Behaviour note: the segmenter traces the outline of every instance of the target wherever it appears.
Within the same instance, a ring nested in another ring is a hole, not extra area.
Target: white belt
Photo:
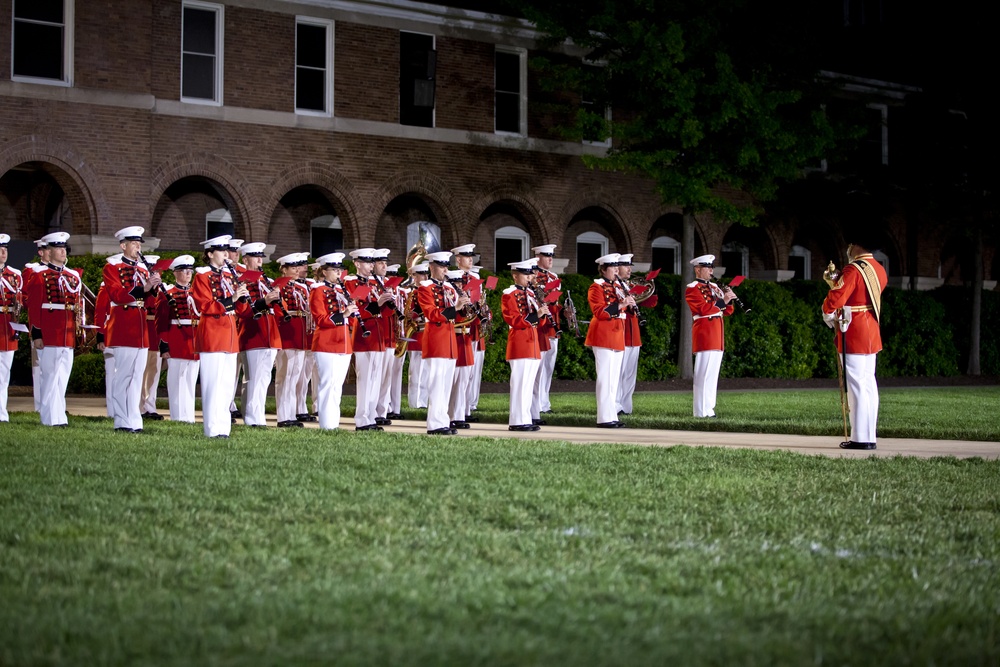
[[[144,301],[139,300],[128,303],[120,304],[119,303],[111,302],[111,306],[115,307],[132,308],[137,308],[144,307]]]
[[[190,326],[197,325],[198,320],[186,319],[171,319],[170,321],[171,325],[180,326]]]
[[[850,306],[848,307],[852,313],[869,311],[873,311],[873,307],[870,305],[863,305],[859,306]]]
[[[40,308],[47,310],[65,310],[74,311],[76,307],[72,304],[63,304],[43,303]]]
[[[707,319],[718,317],[722,317],[722,312],[704,316],[700,315],[694,315],[692,320]]]

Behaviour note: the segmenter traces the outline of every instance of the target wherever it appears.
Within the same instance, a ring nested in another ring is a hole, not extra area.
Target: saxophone
[[[407,350],[408,344],[413,338],[419,328],[419,313],[414,309],[417,305],[416,300],[416,287],[407,294],[404,304],[404,315],[401,323],[402,329],[402,335],[397,340],[394,353],[397,358],[403,357]]]

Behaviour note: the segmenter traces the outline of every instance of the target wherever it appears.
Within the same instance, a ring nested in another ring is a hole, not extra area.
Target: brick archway
[[[252,239],[253,233],[266,228],[266,222],[261,222],[260,209],[252,195],[252,186],[239,172],[235,167],[220,157],[205,153],[187,153],[173,156],[153,169],[151,176],[149,212],[151,216],[162,196],[171,185],[182,179],[190,177],[202,177],[222,188],[217,194],[226,202],[234,221],[237,234],[245,234]]]
[[[369,226],[359,230],[361,239],[374,239],[377,231],[376,227],[383,212],[393,200],[402,195],[413,195],[419,197],[430,209],[437,219],[436,223],[441,229],[443,234],[450,234],[450,244],[458,243],[458,232],[455,221],[459,219],[450,189],[438,178],[424,174],[406,173],[395,174],[385,181],[370,199],[368,209],[371,214]]]
[[[302,186],[313,185],[319,187],[334,205],[343,211],[340,215],[343,229],[345,233],[344,240],[345,247],[359,247],[361,237],[361,229],[375,224],[371,220],[363,219],[364,214],[368,213],[360,195],[354,185],[343,175],[328,165],[317,162],[308,162],[293,166],[280,174],[270,189],[267,197],[262,204],[266,219],[265,226],[259,238],[264,241],[269,230],[266,226],[282,198],[290,191]]]
[[[632,231],[635,227],[624,213],[625,207],[624,202],[614,193],[601,188],[584,191],[569,199],[563,207],[559,215],[559,222],[563,227],[563,235],[568,228],[570,223],[577,214],[589,208],[601,210],[607,214],[613,228],[608,230],[614,238],[617,233],[616,243],[623,244],[622,251],[631,251],[634,243]]]
[[[112,222],[111,210],[100,187],[100,179],[87,160],[64,142],[32,135],[15,139],[0,148],[0,176],[21,164],[34,162],[41,163],[42,167],[59,185],[69,202],[73,221],[73,234],[97,234],[102,224]]]
[[[508,203],[515,207],[524,218],[531,236],[540,240],[539,244],[558,242],[552,239],[559,237],[559,232],[551,230],[554,223],[551,213],[542,202],[536,201],[528,189],[509,184],[501,184],[475,198],[470,207],[469,222],[464,225],[459,225],[461,238],[472,238],[481,216],[491,205],[499,203]]]

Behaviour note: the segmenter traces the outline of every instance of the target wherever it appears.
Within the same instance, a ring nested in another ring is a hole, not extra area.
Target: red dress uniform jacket
[[[309,291],[306,285],[296,280],[288,280],[280,289],[281,297],[291,318],[287,323],[282,319],[278,324],[282,349],[309,350],[310,346],[307,334],[307,315],[309,311]]]
[[[426,321],[421,350],[423,358],[444,358],[457,359],[458,353],[456,336],[453,322],[456,316],[455,305],[459,296],[451,285],[433,280],[421,281],[417,290],[417,299]]]
[[[384,352],[386,348],[386,336],[384,330],[388,323],[383,321],[383,313],[391,309],[387,306],[380,308],[377,304],[377,296],[374,276],[363,278],[359,276],[349,276],[344,280],[345,290],[349,293],[355,291],[359,285],[368,285],[372,288],[366,299],[355,302],[360,312],[360,326],[356,327],[354,335],[353,348],[355,352]],[[363,336],[365,331],[369,332],[368,337]]]
[[[422,352],[422,339],[425,326],[425,321],[417,300],[417,285],[414,284],[411,288],[401,288],[404,294],[404,312],[406,315],[404,322],[405,331],[409,332],[409,325],[411,321],[417,322],[417,330],[410,333],[409,337],[413,339],[407,343],[407,350],[410,352]]]
[[[384,349],[389,349],[395,347],[397,335],[399,330],[399,319],[397,313],[396,305],[397,297],[393,294],[394,300],[386,304],[380,311],[381,315],[380,330],[383,339]],[[369,279],[369,284],[372,285],[372,295],[376,301],[379,295],[392,292],[385,287],[382,279],[374,276]],[[394,305],[389,307],[389,303]]]
[[[44,266],[36,263],[27,263],[22,272],[22,289],[21,300],[22,308],[28,313],[29,319],[29,330],[31,326],[30,315],[31,311],[28,300],[28,288],[29,283],[35,274]]]
[[[76,309],[80,307],[80,291],[83,283],[80,276],[74,269],[43,267],[32,276],[26,287],[26,292],[29,305],[29,318],[32,328],[32,339],[40,337],[46,346],[75,347],[76,341]]]
[[[540,343],[542,351],[546,351],[551,348],[548,343],[548,338],[558,338],[557,331],[558,318],[563,308],[557,303],[549,303],[550,316],[543,319],[539,326],[539,333]],[[558,275],[546,270],[538,269],[532,279],[534,283],[543,287],[550,282],[559,280]]]
[[[96,336],[98,343],[104,343],[106,339],[106,331],[107,319],[109,315],[110,301],[107,291],[103,282],[100,285],[96,295],[94,314],[94,325],[98,327]]]
[[[341,285],[320,281],[313,284],[310,291],[310,307],[315,327],[312,343],[312,351],[318,352],[353,354],[353,334],[356,318],[347,317],[343,312],[348,303]]]
[[[835,287],[831,289],[823,303],[822,309],[824,313],[830,314],[841,308],[851,308],[852,318],[845,335],[848,354],[874,354],[882,350],[879,324],[872,309],[872,303],[860,267],[853,262],[845,266],[840,279]],[[887,276],[884,269],[871,254],[865,254],[854,259],[866,261],[874,270],[877,277],[879,295],[883,291],[887,283]],[[837,331],[836,342],[838,352],[842,351],[839,329],[834,329]]]
[[[109,316],[106,325],[105,342],[108,347],[123,347],[148,348],[150,343],[146,317],[147,313],[142,284],[149,276],[148,269],[124,258],[118,264],[105,264],[103,272],[103,280],[110,302]]]
[[[21,271],[5,265],[0,274],[0,351],[9,351],[17,349],[19,341],[18,333],[11,328],[10,323],[18,321],[15,315],[22,298],[23,283]]]
[[[276,304],[268,307],[263,300],[264,295],[269,291],[268,287],[261,278],[260,280],[246,283],[253,308],[240,312],[237,324],[239,339],[239,346],[241,351],[269,348],[281,349],[282,343],[278,322],[283,316]]]
[[[161,302],[166,300],[157,291],[149,294],[144,298],[146,309],[146,319],[149,342],[148,350],[155,352],[159,350],[159,344],[160,340],[157,322],[159,306]]]
[[[239,353],[239,344],[235,316],[235,312],[243,313],[251,308],[247,303],[233,299],[236,287],[229,272],[211,267],[202,267],[197,270],[191,291],[195,303],[195,307],[200,314],[200,320],[196,337],[196,348],[199,353],[210,353],[214,352]]]
[[[191,286],[185,287],[171,285],[167,290],[174,300],[172,305],[166,297],[158,300],[156,323],[159,342],[158,348],[160,353],[169,353],[172,358],[197,361],[196,334],[199,321],[195,307]]]
[[[614,284],[597,278],[588,290],[588,300],[592,313],[592,317],[585,341],[585,346],[600,347],[624,352],[625,341],[624,332],[624,314],[620,309],[620,303]]]
[[[513,285],[503,291],[501,299],[501,310],[503,319],[509,327],[506,355],[506,360],[521,359],[540,359],[539,334],[540,322],[548,318],[539,318],[537,314],[537,301],[530,289]]]
[[[641,334],[639,324],[639,320],[638,307],[628,307],[625,311],[626,316],[624,321],[625,347],[642,347]],[[632,285],[627,281],[621,281],[622,288],[627,294]]]
[[[692,330],[692,353],[714,350],[724,350],[724,333],[723,316],[730,316],[734,310],[734,305],[724,303],[722,290],[715,284],[704,281],[697,280],[687,285],[685,292],[685,299],[694,318]]]

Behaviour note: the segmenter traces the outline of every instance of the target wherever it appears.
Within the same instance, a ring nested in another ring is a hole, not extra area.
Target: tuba
[[[418,314],[414,310],[416,303],[416,285],[408,294],[405,301],[403,318],[401,323],[402,333],[397,339],[394,353],[397,358],[402,358],[406,353],[408,348],[408,344],[417,332],[419,328]],[[414,265],[421,262],[417,261]]]

